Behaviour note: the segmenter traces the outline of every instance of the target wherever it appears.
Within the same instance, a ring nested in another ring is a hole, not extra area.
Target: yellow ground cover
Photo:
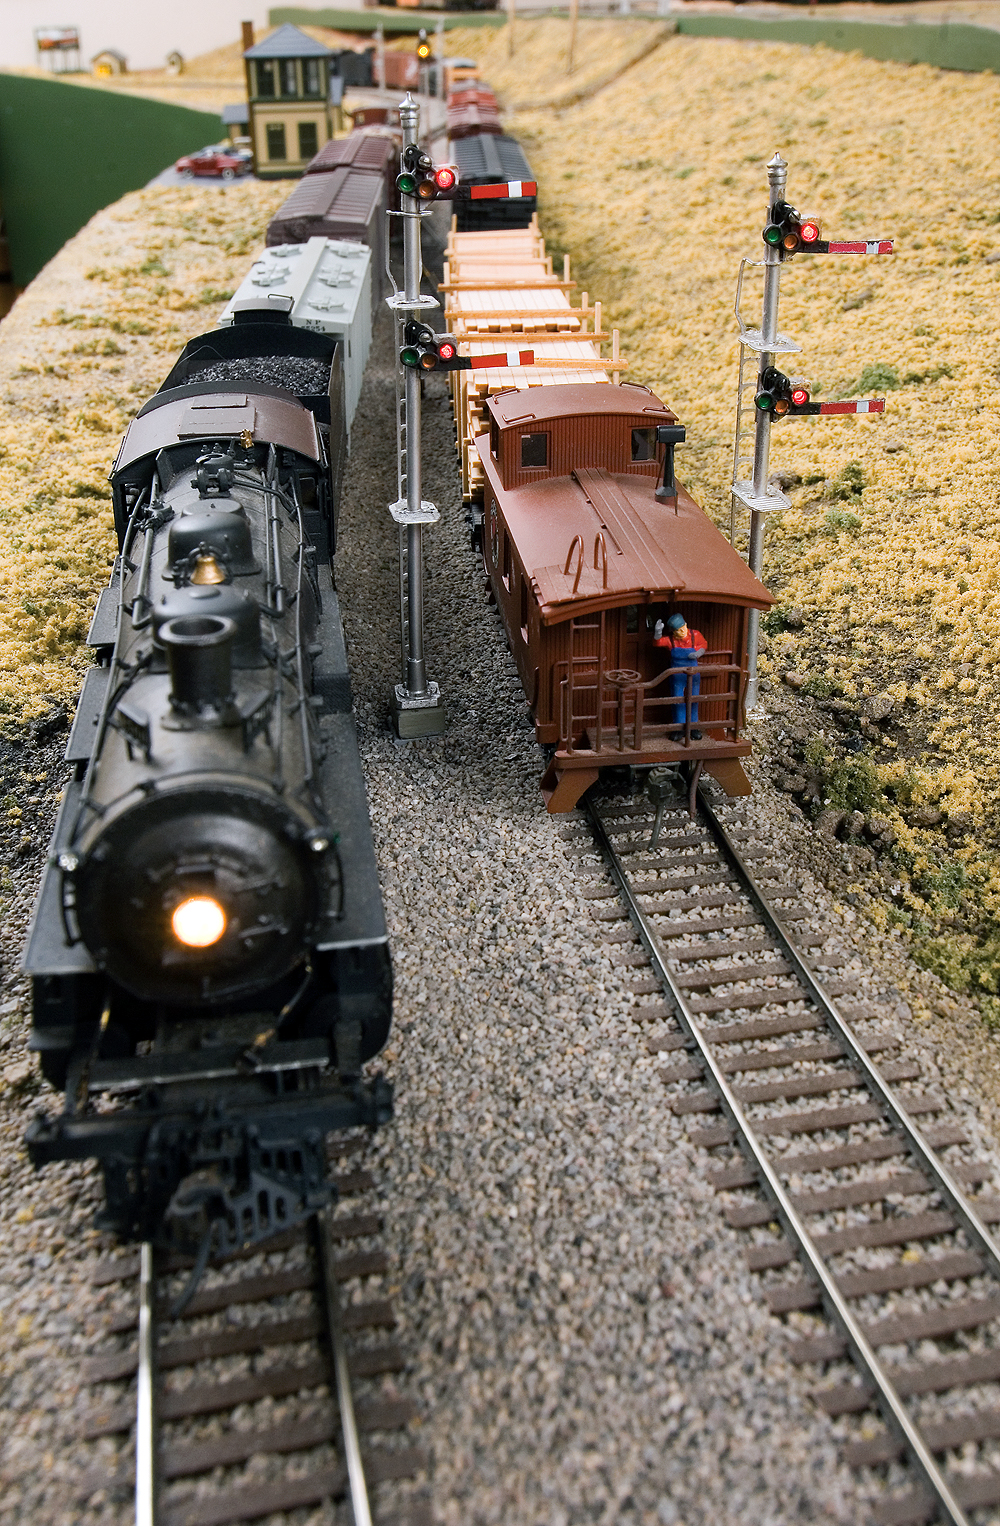
[[[508,27],[459,27],[446,32],[447,56],[475,58],[484,79],[492,86],[505,109],[516,111],[530,104],[533,108],[561,106],[601,88],[669,35],[670,27],[654,20],[581,20],[578,25],[572,73],[569,69],[569,23],[557,18],[530,20],[517,18],[514,29],[514,50],[511,54]],[[412,36],[390,44],[393,49],[412,52],[414,44]]]
[[[885,393],[885,417],[788,420],[773,429],[772,467],[801,477],[791,510],[771,521],[765,572],[783,602],[806,611],[805,631],[773,637],[762,670],[795,668],[815,685],[854,696],[890,691],[906,719],[909,757],[883,765],[882,778],[907,776],[909,797],[974,814],[979,841],[956,854],[979,909],[1000,912],[1000,874],[992,851],[1000,789],[1000,348],[996,320],[1000,287],[1000,189],[996,143],[1000,81],[791,46],[673,37],[598,96],[564,112],[524,112],[511,120],[540,182],[540,217],[551,251],[571,250],[578,281],[605,298],[605,324],[619,327],[632,372],[672,404],[689,429],[679,468],[712,514],[728,523],[738,357],[733,301],[740,256],[760,257],[768,159],[778,149],[789,163],[788,200],[823,217],[827,237],[891,236],[898,250],[891,258],[797,257],[782,272],[781,328],[803,346],[788,366],[830,398]],[[901,825],[901,841],[918,883],[933,839]],[[952,891],[911,896],[916,917],[957,903]],[[751,282],[747,303],[751,320],[759,316],[759,294]],[[985,977],[996,991],[997,959]]]
[[[241,183],[222,190],[155,188],[134,193],[97,215],[30,285],[0,329],[0,715],[25,720],[74,699],[90,655],[82,646],[99,586],[106,581],[114,550],[108,473],[123,427],[157,387],[186,339],[211,327],[262,240],[269,216],[287,193],[287,186]]]

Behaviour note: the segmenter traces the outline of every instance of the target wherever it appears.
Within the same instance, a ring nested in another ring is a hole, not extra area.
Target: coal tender
[[[88,636],[94,655],[66,754],[75,766],[57,824],[24,960],[35,995],[32,1046],[49,1081],[65,1092],[62,1115],[36,1118],[26,1140],[33,1163],[96,1157],[103,1165],[106,1201],[101,1224],[119,1234],[201,1253],[198,1261],[268,1237],[329,1201],[324,1139],[329,1130],[376,1125],[391,1115],[391,1089],[361,1069],[384,1046],[390,1027],[392,972],[353,719],[341,624],[330,571],[343,434],[340,355],[335,341],[252,318],[190,343],[162,388],[132,420],[111,475],[120,551]],[[283,375],[292,388],[258,379]]]

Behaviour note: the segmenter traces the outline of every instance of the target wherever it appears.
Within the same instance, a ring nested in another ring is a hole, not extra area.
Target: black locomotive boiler
[[[111,473],[120,551],[87,638],[98,659],[88,675],[66,753],[75,768],[61,808],[24,961],[34,989],[33,1047],[48,1079],[66,1094],[62,1115],[35,1119],[26,1141],[34,1163],[96,1156],[105,1172],[105,1225],[120,1235],[221,1253],[272,1234],[329,1200],[324,1137],[330,1129],[381,1123],[392,1111],[385,1080],[364,1080],[361,1068],[386,1042],[391,1015],[391,965],[353,719],[343,636],[331,572],[343,431],[340,353],[335,341],[250,314],[248,320],[190,343],[164,385],[131,422]]]

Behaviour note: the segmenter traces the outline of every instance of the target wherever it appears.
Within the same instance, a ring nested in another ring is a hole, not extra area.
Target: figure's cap
[[[666,623],[667,629],[672,632],[677,632],[688,624],[682,615],[675,613],[669,617]]]

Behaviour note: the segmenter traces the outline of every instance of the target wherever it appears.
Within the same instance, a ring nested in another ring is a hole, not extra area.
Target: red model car
[[[225,180],[231,180],[251,170],[252,162],[250,154],[244,150],[236,150],[224,145],[213,145],[176,161],[175,168],[185,179],[197,176],[219,176]]]

